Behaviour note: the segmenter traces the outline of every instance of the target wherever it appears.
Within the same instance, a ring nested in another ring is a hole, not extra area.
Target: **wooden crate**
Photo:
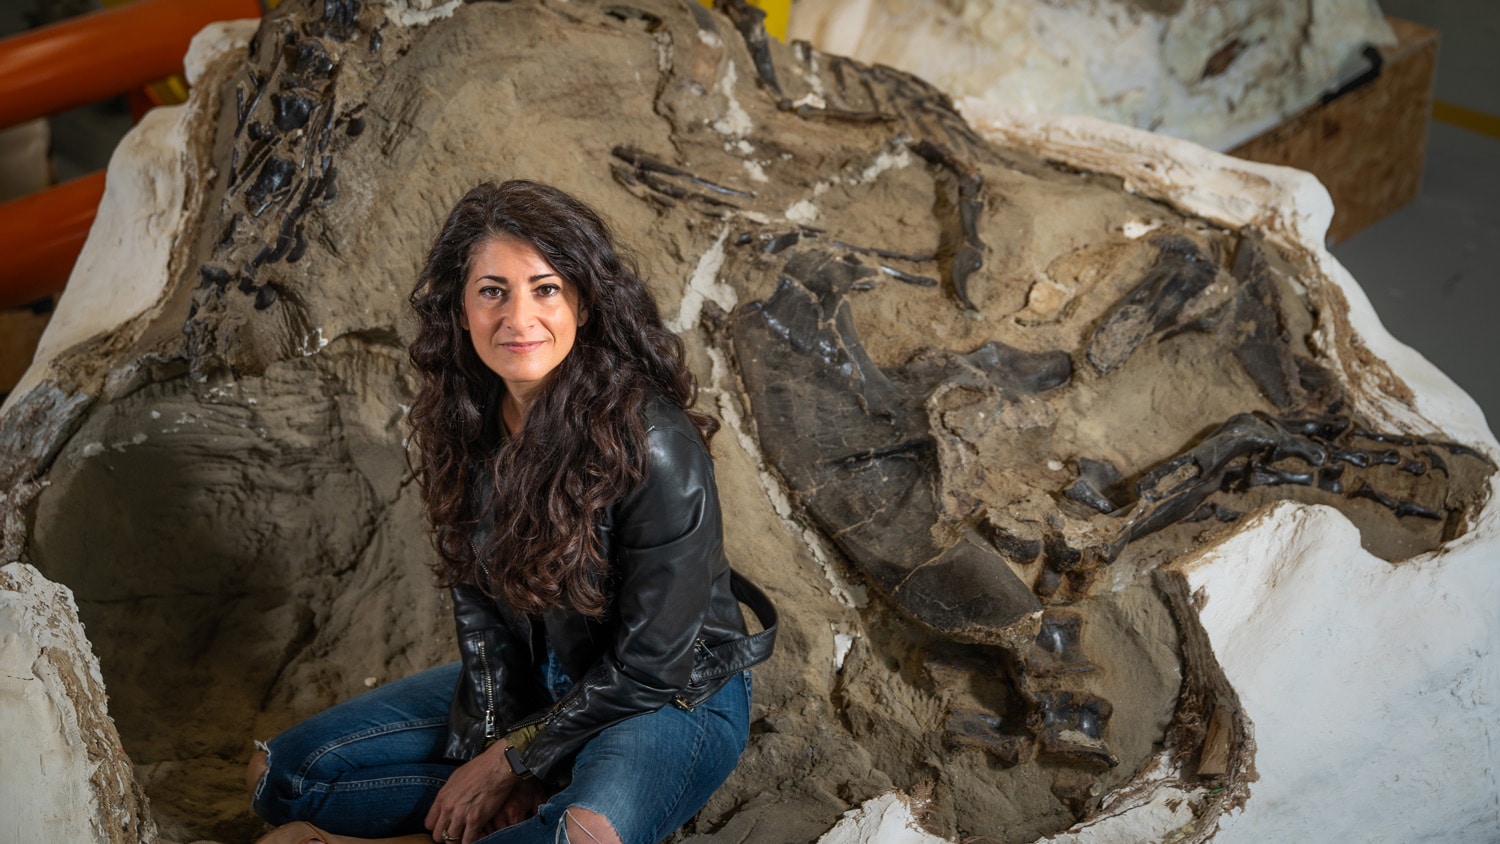
[[[1438,44],[1438,31],[1398,18],[1387,18],[1399,39],[1395,46],[1381,50],[1384,63],[1377,79],[1328,102],[1313,106],[1230,151],[1232,155],[1251,160],[1294,167],[1314,173],[1328,189],[1335,203],[1335,214],[1327,236],[1330,244],[1340,242],[1415,198],[1420,189],[1428,126],[1433,104],[1433,86]]]

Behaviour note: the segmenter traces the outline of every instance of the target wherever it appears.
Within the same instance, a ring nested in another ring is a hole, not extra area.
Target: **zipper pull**
[[[485,714],[485,727],[484,738],[491,739],[496,737],[496,728],[495,713],[493,708],[487,708]]]

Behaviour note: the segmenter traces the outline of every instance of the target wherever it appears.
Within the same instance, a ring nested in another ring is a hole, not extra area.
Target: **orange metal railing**
[[[141,0],[50,25],[0,41],[0,129],[141,88],[178,72],[192,36],[213,21],[261,16],[262,4],[256,0]],[[0,206],[0,309],[25,304],[62,289],[87,235],[103,191],[104,175],[102,171]]]
[[[257,0],[144,0],[60,22],[0,41],[0,128],[93,102],[146,85],[178,71],[192,36],[213,21],[260,16],[261,10]]]
[[[61,290],[81,249],[94,219],[104,190],[105,174],[101,171],[70,181],[47,190],[0,205],[0,308],[19,307]]]

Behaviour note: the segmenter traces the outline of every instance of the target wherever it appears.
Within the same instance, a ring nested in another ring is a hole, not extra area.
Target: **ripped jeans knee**
[[[557,844],[620,844],[620,840],[609,820],[601,813],[573,806],[563,810],[563,822],[557,825]]]
[[[423,822],[428,807],[457,764],[443,755],[447,734],[448,705],[458,673],[457,662],[398,680],[327,709],[297,724],[265,743],[257,742],[257,750],[266,753],[266,770],[253,785],[252,809],[273,826],[301,820],[340,834],[370,838],[426,833]]]

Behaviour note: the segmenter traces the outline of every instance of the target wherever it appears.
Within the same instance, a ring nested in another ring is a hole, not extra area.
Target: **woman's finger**
[[[441,824],[444,815],[443,794],[440,790],[424,819],[423,825],[430,830],[435,842],[442,842]]]
[[[431,831],[432,838],[436,844],[449,844],[459,839],[459,834],[452,829],[457,825],[441,790],[424,822]]]

